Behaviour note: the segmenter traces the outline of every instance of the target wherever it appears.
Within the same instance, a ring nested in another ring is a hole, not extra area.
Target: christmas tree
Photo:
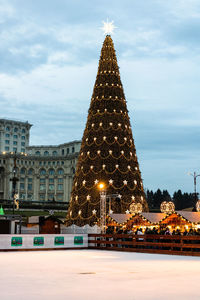
[[[98,187],[99,182],[105,183],[107,195],[110,195],[111,201],[111,208],[114,213],[124,213],[138,206],[141,211],[148,211],[148,206],[146,201],[133,138],[123,88],[120,77],[118,64],[112,39],[110,35],[106,35],[105,39],[102,47],[97,76],[93,92],[86,125],[83,137],[75,175],[74,178],[69,208],[67,215],[67,225],[75,224],[81,226],[88,224],[93,225],[98,221],[100,212],[100,197]]]

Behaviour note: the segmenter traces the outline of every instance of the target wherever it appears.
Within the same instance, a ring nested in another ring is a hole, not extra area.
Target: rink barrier
[[[200,256],[200,236],[194,236],[162,235],[143,235],[121,234],[88,234],[88,248],[90,249],[113,250],[118,251],[147,253],[168,254],[175,255],[179,255]]]
[[[0,251],[24,250],[34,250],[67,249],[75,249],[88,248],[88,235],[86,234],[45,234],[19,235],[6,235],[2,234],[0,237]]]

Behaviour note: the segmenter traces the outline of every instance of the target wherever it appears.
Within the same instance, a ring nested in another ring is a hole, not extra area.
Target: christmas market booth
[[[189,231],[190,229],[197,230],[200,228],[200,212],[179,211],[178,211],[176,211],[168,215],[166,215],[166,217],[160,221],[160,227],[167,227],[171,230],[170,231],[178,230],[177,229],[181,231],[179,232]]]
[[[121,230],[119,229],[126,230],[132,230],[134,233],[138,228],[142,228],[144,230],[147,228],[153,229],[154,227],[158,229],[159,229],[160,225],[160,221],[165,218],[168,215],[164,213],[149,213],[141,212],[143,213],[129,214],[112,214],[108,216],[107,220],[107,224],[108,228],[113,226],[114,231]]]
[[[167,228],[172,232],[178,230],[181,232],[189,231],[191,229],[196,230],[200,229],[200,212],[177,211],[168,214],[164,213],[147,213],[145,212],[133,214],[110,214],[107,218],[107,227],[108,231],[112,232],[117,232],[120,230],[126,231],[126,230],[135,232],[139,227],[144,233],[147,227],[152,230],[154,228],[159,232]]]

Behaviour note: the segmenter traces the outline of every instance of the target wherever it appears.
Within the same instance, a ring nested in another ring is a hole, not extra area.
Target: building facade
[[[21,153],[19,152],[25,153],[26,149],[29,145],[30,131],[30,129],[32,125],[27,122],[16,121],[12,120],[4,119],[0,119],[0,152],[16,152]]]
[[[13,176],[14,160],[16,160],[16,175],[18,179],[16,190],[19,195],[19,200],[40,201],[50,201],[69,202],[73,178],[74,175],[81,142],[79,141],[75,141],[54,146],[29,146],[29,131],[32,125],[27,122],[18,122],[10,120],[1,120],[0,124],[1,128],[1,136],[0,141],[1,145],[0,152],[0,199],[12,200],[12,181],[10,180]],[[22,149],[22,136],[25,136],[25,145]],[[16,139],[17,143],[17,147],[13,147],[13,143]],[[7,137],[9,141],[8,147],[5,142]],[[14,135],[19,135],[15,140]],[[5,135],[9,132],[9,136]]]

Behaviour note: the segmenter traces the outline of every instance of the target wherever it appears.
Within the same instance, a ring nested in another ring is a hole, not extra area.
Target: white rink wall
[[[100,234],[101,232],[101,228],[96,225],[92,226],[89,226],[88,224],[81,227],[74,225],[69,226],[67,227],[61,224],[60,230],[61,228],[61,233],[66,234],[85,234],[83,233],[88,234],[92,234],[92,233],[96,234]]]
[[[10,250],[41,249],[47,249],[70,248],[87,248],[88,246],[88,235],[86,234],[40,234],[34,235],[36,234],[22,235],[24,234],[20,235],[0,235],[0,250]]]

